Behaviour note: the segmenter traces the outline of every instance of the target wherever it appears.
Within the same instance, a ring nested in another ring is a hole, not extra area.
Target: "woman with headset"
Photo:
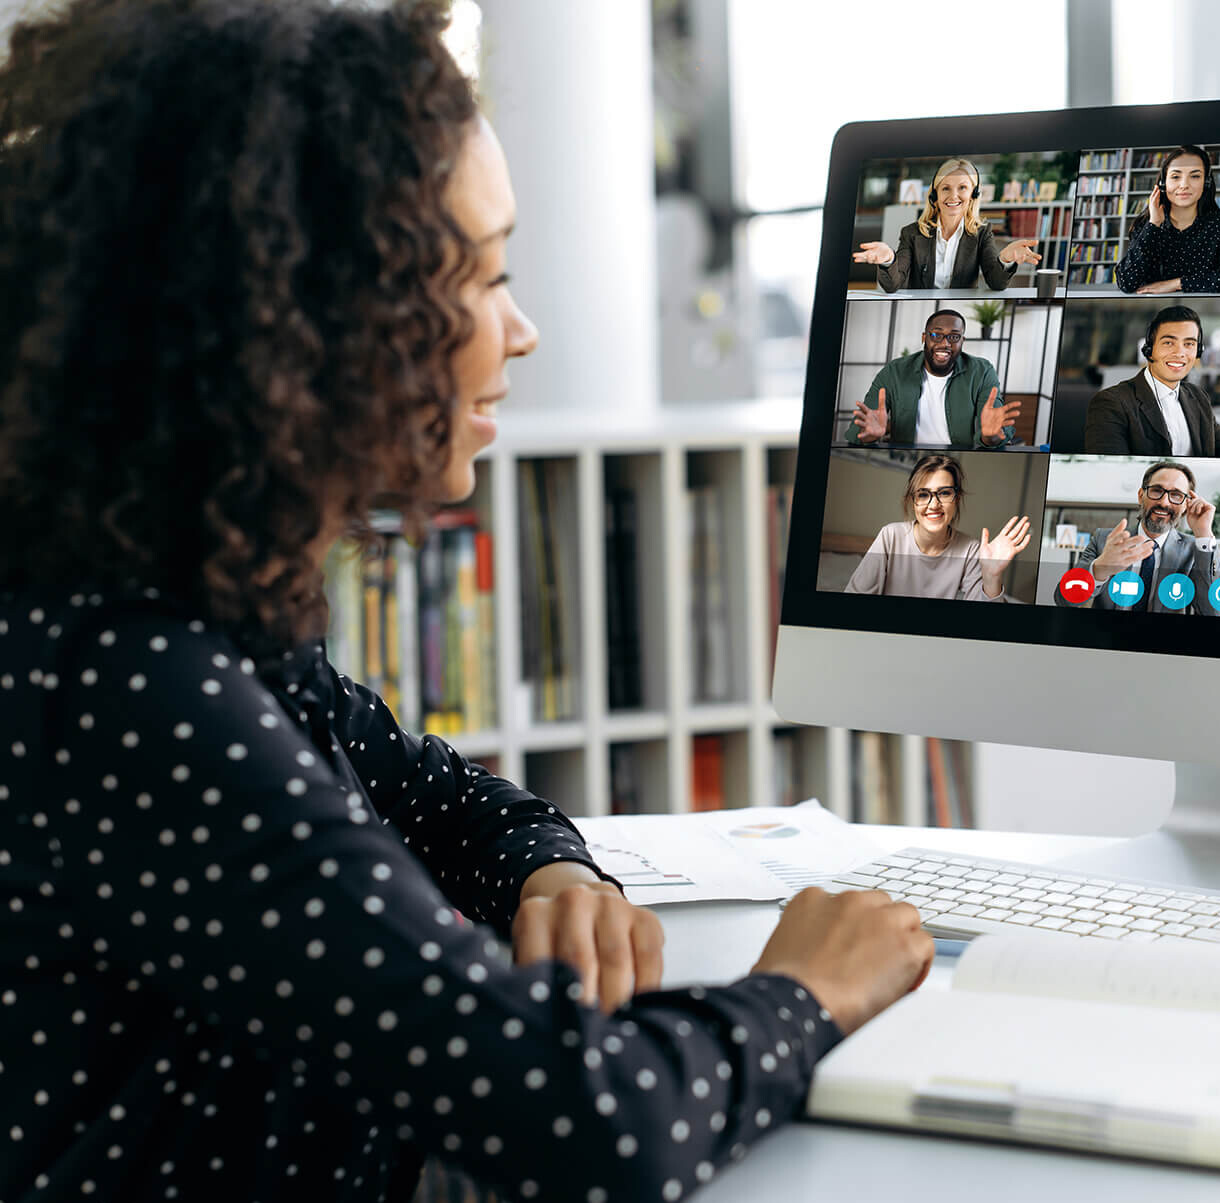
[[[883,526],[847,583],[843,592],[983,601],[1007,601],[1002,581],[1009,564],[1030,542],[1030,518],[1012,515],[992,539],[986,527],[978,540],[957,529],[966,496],[964,468],[958,459],[938,452],[920,457],[910,472],[902,501],[905,520]]]
[[[1126,293],[1220,292],[1220,218],[1210,157],[1203,147],[1185,143],[1169,153],[1150,194],[1146,211],[1131,225],[1129,246],[1116,269],[1116,283]]]
[[[968,289],[976,287],[980,271],[987,286],[994,290],[1006,289],[1018,265],[1040,263],[1035,239],[1017,239],[998,249],[990,225],[979,217],[979,171],[969,160],[953,157],[942,163],[936,172],[924,208],[918,220],[902,228],[896,252],[884,242],[865,242],[853,256],[854,262],[876,264],[879,284],[886,293],[908,288],[929,289]]]

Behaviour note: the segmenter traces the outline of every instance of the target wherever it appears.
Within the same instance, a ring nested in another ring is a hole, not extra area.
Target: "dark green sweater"
[[[993,449],[982,442],[980,416],[992,387],[999,389],[999,381],[993,366],[988,360],[962,352],[955,363],[943,397],[952,447],[960,449]],[[897,445],[914,445],[919,399],[922,390],[924,357],[922,350],[889,362],[876,374],[863,403],[870,409],[877,409],[879,389],[886,389],[886,404],[890,417],[890,431],[884,442]],[[858,428],[852,423],[848,428],[847,439],[849,443],[860,444]],[[1002,446],[1013,439],[1013,427],[1005,426]],[[997,392],[995,407],[1004,405],[1002,393]]]

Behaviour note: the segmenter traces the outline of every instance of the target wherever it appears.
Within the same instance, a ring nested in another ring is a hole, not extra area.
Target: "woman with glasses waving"
[[[844,592],[989,601],[1006,601],[1003,579],[1010,562],[1030,543],[1029,517],[1011,517],[992,539],[986,527],[978,540],[957,529],[966,494],[964,469],[957,459],[943,454],[924,455],[911,470],[903,499],[904,520],[883,526],[845,587]]]

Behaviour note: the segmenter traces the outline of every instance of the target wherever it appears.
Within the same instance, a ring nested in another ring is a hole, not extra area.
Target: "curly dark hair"
[[[307,547],[338,505],[359,538],[371,538],[366,516],[376,494],[396,493],[408,532],[420,531],[427,482],[445,466],[453,385],[447,362],[471,331],[457,292],[474,267],[474,250],[441,201],[457,152],[478,111],[473,90],[440,41],[448,4],[417,0],[370,11],[314,0],[76,0],[61,16],[17,25],[0,81],[0,579],[4,587],[156,587],[202,607],[208,618],[285,646],[320,627],[326,608]]]

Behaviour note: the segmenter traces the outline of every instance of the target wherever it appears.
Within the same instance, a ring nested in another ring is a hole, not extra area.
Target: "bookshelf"
[[[1076,205],[1072,225],[1072,244],[1068,283],[1113,284],[1115,267],[1125,253],[1132,222],[1147,208],[1147,199],[1168,150],[1163,147],[1135,147],[1093,150],[1082,154],[1077,183]],[[1205,148],[1215,164],[1220,150],[1220,144],[1206,144]],[[1213,166],[1214,174],[1220,166]]]
[[[678,812],[693,807],[696,761],[713,744],[723,806],[771,805],[816,796],[845,817],[924,823],[929,813],[926,755],[922,738],[884,736],[888,800],[859,796],[857,733],[787,725],[770,702],[771,680],[785,510],[794,476],[801,407],[797,400],[672,405],[642,421],[635,415],[523,412],[503,416],[498,442],[476,462],[476,491],[454,523],[477,522],[494,543],[494,663],[484,675],[494,677],[494,726],[476,730],[445,729],[457,750],[579,815]],[[717,497],[720,532],[719,593],[712,635],[723,640],[715,689],[699,689],[698,650],[691,629],[700,610],[693,595],[690,497],[700,492]],[[636,614],[617,617],[607,501],[623,489],[632,493]],[[549,709],[528,663],[539,628],[547,625],[566,641],[561,660],[569,704]],[[559,561],[550,574],[561,585],[550,615],[529,595],[541,560],[531,511],[548,491],[553,496],[548,529]],[[332,661],[360,680],[359,636],[352,634],[351,606],[364,595],[332,587]],[[624,628],[635,624],[624,645],[634,649],[636,705],[611,704],[610,669]],[[419,705],[402,704],[403,714],[421,713]]]

